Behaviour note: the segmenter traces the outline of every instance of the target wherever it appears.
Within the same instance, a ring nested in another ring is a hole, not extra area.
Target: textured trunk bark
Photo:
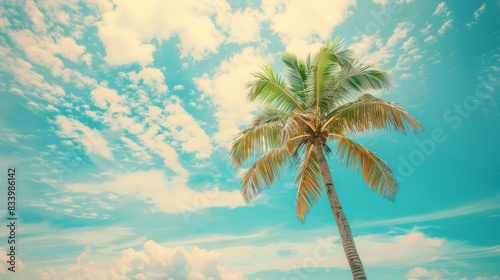
[[[327,194],[336,223],[339,230],[344,250],[352,273],[355,280],[366,280],[367,278],[360,258],[357,251],[349,224],[341,205],[333,183],[332,176],[321,145],[321,139],[317,139],[315,143],[315,149],[318,156],[319,163],[324,185],[327,191]]]

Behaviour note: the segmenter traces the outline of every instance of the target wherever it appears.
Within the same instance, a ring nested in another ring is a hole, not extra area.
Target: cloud
[[[193,79],[198,89],[208,96],[215,107],[215,115],[218,121],[218,131],[213,139],[220,145],[227,146],[232,139],[239,131],[240,126],[249,124],[253,116],[252,112],[256,109],[256,105],[246,101],[246,91],[245,84],[252,79],[251,74],[259,69],[259,66],[263,64],[265,59],[261,51],[253,47],[248,47],[225,60],[215,69],[215,73],[211,75],[204,73],[201,77]]]
[[[261,2],[261,7],[265,15],[270,21],[270,26],[273,32],[277,34],[286,48],[286,52],[291,52],[305,58],[309,53],[317,51],[319,46],[323,44],[325,40],[330,39],[333,30],[337,26],[344,22],[351,13],[349,9],[357,4],[354,0],[347,0],[329,1],[315,0],[306,2],[299,0],[265,0]]]
[[[432,26],[432,24],[428,22],[426,22],[426,24],[424,28],[419,31],[424,34],[428,34],[429,33]]]
[[[452,26],[453,20],[449,20],[445,21],[438,31],[439,36],[440,35],[443,35],[446,31],[452,28]]]
[[[178,46],[181,53],[181,58],[189,56],[196,60],[203,59],[206,55],[217,52],[219,46],[225,39],[224,35],[217,28],[212,18],[218,12],[212,1],[205,0],[201,1],[189,0],[180,2],[171,0],[167,1],[160,0],[140,1],[119,0],[114,2],[115,8],[104,13],[101,22],[97,23],[100,38],[106,49],[106,61],[112,65],[120,65],[134,63],[142,65],[149,65],[153,60],[153,53],[157,47],[151,43],[153,39],[159,42],[170,39],[174,35],[178,36],[180,42]]]
[[[78,62],[80,57],[84,54],[85,50],[85,46],[78,45],[74,39],[69,37],[59,37],[57,40],[57,44],[58,44],[60,49],[59,52],[65,57],[74,62]]]
[[[212,148],[210,144],[210,140],[208,136],[191,114],[188,113],[181,104],[180,98],[172,98],[166,105],[164,109],[160,124],[169,130],[174,140],[182,142],[181,148],[185,152],[196,153],[196,158],[201,159],[208,158],[212,152]]]
[[[474,17],[477,21],[478,20],[480,16],[486,9],[486,3],[483,3],[480,7],[479,9],[474,12]]]
[[[479,201],[470,203],[459,207],[442,210],[425,214],[415,215],[398,218],[366,222],[354,223],[353,226],[365,227],[372,226],[387,226],[403,224],[411,224],[420,222],[437,220],[456,217],[468,215],[493,210],[500,209],[500,202],[497,196]]]
[[[116,90],[111,89],[104,87],[100,87],[91,91],[91,97],[93,101],[96,106],[102,109],[105,109],[109,108],[115,104],[119,104],[122,102],[122,98],[117,94]]]
[[[7,262],[10,261],[10,256],[7,255],[7,253],[10,253],[10,246],[6,248],[2,247],[0,247],[0,275],[8,274],[12,274],[14,272],[9,271],[8,269],[11,265]],[[16,256],[15,264],[15,270],[14,274],[17,273],[24,271],[25,267],[25,266],[24,262],[19,259],[19,256]]]
[[[352,45],[352,49],[368,63],[381,67],[389,62],[395,55],[394,49],[406,38],[414,26],[411,22],[399,22],[389,38],[384,44],[382,39],[376,34],[370,36],[364,35],[359,38],[354,38],[358,40],[358,42]],[[406,43],[408,45],[408,44],[412,42]]]
[[[217,22],[221,27],[223,31],[229,33],[229,37],[227,38],[226,43],[236,43],[240,44],[259,41],[261,39],[260,32],[261,24],[264,18],[262,14],[257,9],[251,8],[246,8],[243,10],[238,10],[234,13],[230,13],[230,5],[219,4],[224,7],[222,7],[218,14]]]
[[[447,2],[441,2],[437,7],[433,14],[433,16],[436,15],[443,15],[447,13],[448,11],[448,7],[446,3]]]
[[[433,35],[431,35],[427,37],[424,40],[424,42],[428,44],[432,44],[436,42],[437,42],[437,37]]]
[[[374,3],[379,4],[383,6],[385,6],[388,2],[388,0],[373,0]]]
[[[127,249],[122,251],[121,256],[117,259],[104,262],[97,262],[90,261],[94,256],[89,248],[88,248],[78,256],[75,263],[66,269],[61,271],[57,271],[51,268],[41,269],[36,271],[38,275],[41,279],[78,279],[82,278],[89,279],[136,279],[140,280],[151,279],[175,279],[198,280],[210,279],[231,280],[245,280],[242,274],[229,272],[223,265],[221,260],[223,256],[218,251],[209,251],[195,247],[190,250],[183,247],[167,248],[150,240],[145,242],[142,250]]]
[[[480,16],[481,16],[486,9],[486,3],[483,3],[476,11],[475,10],[473,14],[474,16],[474,21],[471,22],[466,24],[467,27],[472,28],[472,26],[477,24]]]
[[[148,67],[144,67],[141,71],[137,72],[129,72],[128,75],[131,80],[137,85],[139,81],[143,80],[143,83],[147,85],[153,89],[158,93],[165,93],[168,91],[168,87],[165,83],[165,78],[161,70],[156,68]]]
[[[44,16],[38,8],[34,1],[30,0],[28,2],[27,0],[25,7],[25,11],[28,16],[33,24],[34,29],[37,31],[42,33],[46,33],[48,28],[44,21]]]
[[[162,172],[158,170],[151,170],[124,174],[114,175],[110,181],[99,183],[86,183],[70,184],[66,185],[67,190],[73,192],[96,194],[100,194],[108,192],[136,197],[154,205],[154,210],[169,213],[180,213],[216,207],[236,208],[245,205],[241,196],[239,190],[229,191],[223,191],[215,186],[209,189],[198,191],[192,190],[186,186],[187,180],[185,176],[179,176],[179,175],[168,177]]]
[[[441,278],[441,273],[437,270],[434,269],[428,270],[424,268],[420,267],[416,267],[412,269],[407,272],[406,277],[409,277],[407,278],[418,280],[418,278],[424,277],[427,279],[440,280]]]
[[[60,115],[56,117],[55,122],[61,129],[56,132],[60,137],[67,138],[71,138],[82,145],[88,155],[94,154],[110,160],[113,159],[112,153],[110,148],[108,147],[108,143],[98,131],[91,129],[83,124],[77,120],[73,119]]]
[[[291,271],[298,268],[308,271],[321,268],[348,269],[348,265],[341,242],[340,236],[330,234],[337,231],[334,227],[303,231],[272,235],[258,237],[260,242],[247,242],[258,245],[244,245],[241,241],[236,245],[218,249],[223,255],[230,256],[225,265],[246,274],[269,270]],[[369,269],[382,268],[410,268],[438,262],[443,265],[455,265],[459,262],[466,264],[462,261],[480,259],[486,257],[498,256],[498,246],[488,247],[477,247],[458,241],[454,241],[436,237],[432,237],[418,230],[354,236],[358,252],[362,257],[364,266]],[[287,273],[291,280],[294,272]],[[291,252],[285,256],[279,252]]]

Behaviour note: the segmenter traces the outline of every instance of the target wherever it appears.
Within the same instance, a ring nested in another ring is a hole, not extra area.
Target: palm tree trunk
[[[350,226],[341,205],[336,191],[333,182],[330,170],[322,148],[321,140],[319,137],[315,142],[315,149],[318,157],[319,163],[324,185],[327,191],[327,194],[336,223],[339,230],[344,250],[352,273],[355,280],[366,280],[367,278],[360,258],[356,248]]]

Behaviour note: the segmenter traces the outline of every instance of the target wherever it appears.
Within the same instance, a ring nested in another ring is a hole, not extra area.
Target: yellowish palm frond
[[[265,123],[247,128],[243,130],[236,136],[231,145],[230,150],[230,157],[236,167],[240,167],[251,157],[260,155],[277,147],[279,144],[284,125],[284,121],[272,121],[274,122]]]
[[[295,203],[297,215],[300,221],[304,222],[306,216],[312,206],[320,200],[322,190],[321,183],[321,172],[317,156],[314,150],[314,146],[311,144],[303,150],[305,150],[303,157],[298,169],[295,183],[298,184],[298,189]]]
[[[346,134],[361,132],[374,129],[391,128],[404,134],[410,128],[415,134],[420,133],[424,129],[422,125],[418,120],[403,109],[395,104],[384,101],[369,94],[365,94],[355,101],[346,104],[332,111],[325,119],[323,126],[330,132],[332,128],[327,127],[333,123],[338,127],[339,125]]]
[[[271,150],[260,157],[252,164],[250,168],[245,171],[242,176],[242,182],[241,193],[246,203],[248,203],[262,191],[270,187],[276,179],[280,178],[281,166],[294,154],[294,146],[293,142],[289,142],[288,144],[277,147]]]
[[[398,186],[391,169],[385,162],[368,149],[357,143],[347,138],[340,135],[335,135],[332,137],[338,141],[337,159],[348,167],[354,172],[361,171],[364,179],[371,189],[377,192],[386,198],[392,201],[394,200],[398,189]]]

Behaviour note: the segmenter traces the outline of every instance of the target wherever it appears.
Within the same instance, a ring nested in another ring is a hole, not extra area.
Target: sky
[[[333,178],[369,279],[452,279],[469,280],[500,279],[500,113],[498,92],[500,83],[500,1],[339,0],[335,1],[264,0],[260,1],[152,0],[21,1],[7,0],[0,5],[0,166],[3,174],[0,178],[0,279],[92,279],[259,280],[352,279],[327,199],[323,196],[302,224],[297,218],[294,205],[296,191],[291,170],[247,206],[239,193],[241,171],[233,168],[227,154],[232,137],[249,123],[260,107],[247,101],[245,85],[264,62],[272,65],[278,74],[285,71],[279,55],[288,51],[305,58],[330,38],[340,36],[362,60],[390,73],[393,88],[371,93],[403,107],[424,124],[425,133],[404,135],[389,131],[368,132],[353,138],[383,158],[392,168],[401,188],[394,203],[370,191],[360,176],[337,163],[335,157],[329,159]],[[16,186],[15,273],[9,271],[10,235],[7,202],[8,168],[15,168]]]

